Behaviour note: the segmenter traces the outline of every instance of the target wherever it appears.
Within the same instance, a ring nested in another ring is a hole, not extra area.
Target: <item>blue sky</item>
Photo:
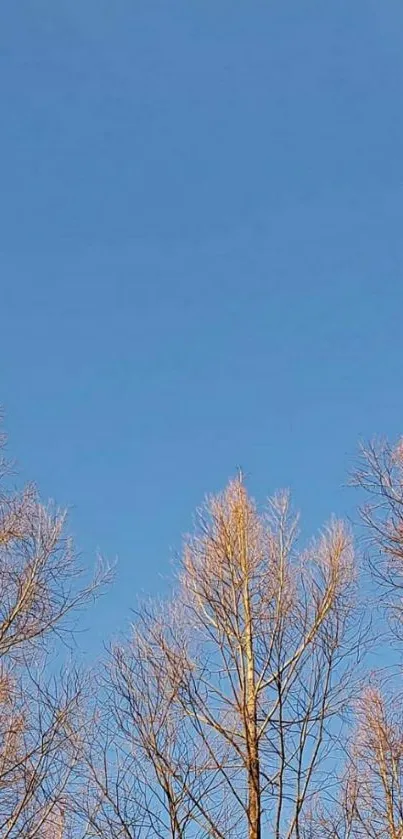
[[[260,499],[282,485],[291,486],[308,528],[317,528],[330,512],[351,513],[355,498],[342,488],[359,436],[401,434],[403,404],[402,277],[403,141],[403,6],[399,0],[355,0],[290,2],[82,0],[3,0],[0,15],[1,176],[0,231],[2,340],[0,400],[5,409],[10,451],[17,456],[24,476],[36,479],[43,494],[71,507],[71,527],[87,565],[97,549],[120,560],[115,588],[95,611],[84,645],[91,646],[121,627],[139,592],[163,590],[170,562],[205,492],[221,488],[239,464],[246,471],[252,492]]]

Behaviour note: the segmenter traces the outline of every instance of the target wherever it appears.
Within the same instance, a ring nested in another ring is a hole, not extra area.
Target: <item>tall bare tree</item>
[[[180,574],[171,603],[141,608],[128,644],[112,649],[107,673],[106,712],[114,722],[114,762],[109,744],[97,762],[92,755],[94,789],[97,797],[97,815],[93,819],[93,835],[134,838],[142,836],[203,837],[261,839],[265,830],[276,839],[301,838],[303,822],[314,795],[332,780],[335,748],[349,701],[361,635],[355,600],[356,571],[351,536],[343,523],[332,521],[319,538],[302,551],[297,548],[298,522],[291,514],[288,496],[283,493],[270,501],[267,510],[259,514],[240,477],[231,482],[223,494],[209,499],[198,515],[195,535],[186,541]],[[130,778],[128,795],[118,777]]]

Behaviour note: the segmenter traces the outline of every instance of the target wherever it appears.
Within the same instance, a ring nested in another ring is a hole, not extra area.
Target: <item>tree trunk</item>
[[[250,759],[250,764],[248,774],[248,809],[249,831],[248,833],[249,839],[261,839],[261,813],[260,790],[260,775],[259,758],[257,753],[257,749],[254,749]]]
[[[257,717],[257,700],[255,678],[254,633],[251,600],[249,585],[249,574],[248,549],[245,537],[245,524],[242,520],[240,531],[242,535],[242,542],[241,559],[243,568],[244,580],[243,600],[245,623],[245,635],[244,642],[245,646],[246,680],[246,705],[245,709],[247,760],[247,775],[248,797],[247,805],[248,825],[248,839],[261,839],[261,802],[259,748]]]

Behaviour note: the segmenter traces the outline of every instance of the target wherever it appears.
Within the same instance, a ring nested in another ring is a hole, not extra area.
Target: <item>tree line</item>
[[[361,498],[359,549],[350,525],[333,518],[311,542],[301,541],[300,526],[288,493],[278,493],[261,509],[252,499],[240,474],[197,512],[193,534],[186,539],[168,596],[140,603],[126,639],[112,642],[93,672],[83,672],[74,661],[74,618],[109,586],[112,573],[101,564],[88,584],[65,530],[65,514],[42,504],[33,485],[19,491],[12,489],[7,460],[1,462],[0,529],[0,839],[194,839],[236,839],[403,839],[403,724],[400,685],[400,660],[403,626],[403,445],[382,441],[361,448],[353,479]]]

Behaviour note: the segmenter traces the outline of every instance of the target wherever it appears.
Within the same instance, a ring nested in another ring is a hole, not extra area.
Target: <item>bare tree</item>
[[[201,743],[196,744],[193,732],[178,700],[178,693],[183,675],[185,638],[178,610],[171,604],[161,605],[151,603],[143,605],[131,636],[130,649],[117,645],[112,648],[103,681],[104,700],[95,713],[92,741],[87,751],[89,775],[88,795],[85,801],[84,812],[87,819],[89,836],[125,837],[129,839],[150,835],[178,839],[186,835],[190,824],[199,825],[203,817],[213,830],[214,824],[202,802],[204,793],[214,785],[214,776],[204,783],[203,768],[207,771],[209,756]],[[176,652],[176,667],[172,668],[172,656]],[[168,644],[170,656],[165,655]]]
[[[378,687],[380,678],[372,676],[357,705],[355,730],[348,746],[344,776],[341,780],[338,800],[324,806],[323,801],[312,813],[312,836],[317,832],[330,839],[403,839],[403,723],[399,680],[392,677],[393,670],[383,688]],[[360,510],[368,549],[367,556],[373,580],[379,587],[376,592],[381,594],[380,602],[384,604],[395,638],[402,640],[403,547],[403,442],[392,445],[386,440],[379,440],[361,446],[360,456],[352,481],[363,491],[365,498]]]
[[[198,517],[195,535],[186,541],[179,581],[173,596],[173,603],[141,609],[128,645],[113,648],[108,666],[106,706],[115,723],[113,742],[116,756],[113,785],[107,780],[112,767],[107,746],[93,776],[98,796],[98,814],[107,803],[114,829],[107,832],[105,820],[98,835],[119,837],[162,836],[181,837],[210,836],[219,839],[242,836],[259,839],[266,828],[275,839],[302,838],[302,825],[314,796],[332,781],[336,745],[350,700],[353,673],[362,634],[355,602],[355,564],[351,536],[344,525],[334,520],[306,550],[297,550],[298,520],[291,516],[288,495],[282,494],[271,500],[266,511],[260,515],[239,477],[218,497],[210,498]],[[118,782],[119,772],[132,780],[128,796]],[[128,816],[128,808],[139,819],[134,828]]]
[[[20,494],[0,496],[0,658],[7,656],[8,661],[17,661],[26,658],[29,652],[48,639],[51,634],[62,634],[65,628],[65,618],[74,611],[89,604],[106,578],[102,571],[84,588],[78,586],[82,573],[77,563],[71,542],[64,537],[65,514],[53,511],[40,504],[34,487],[29,487]]]
[[[392,446],[387,440],[380,440],[362,446],[359,461],[352,480],[365,493],[366,499],[361,508],[361,515],[370,546],[369,557],[371,569],[376,582],[380,584],[386,598],[387,607],[394,629],[398,636],[403,637],[401,624],[403,616],[402,602],[403,584],[403,440]]]
[[[403,839],[403,722],[401,698],[391,698],[378,687],[375,680],[374,684],[363,691],[358,702],[357,713],[357,725],[354,737],[350,745],[345,774],[340,786],[339,800],[332,802],[330,807],[319,809],[312,817],[312,833],[306,832],[306,837],[320,834],[325,839]]]
[[[92,601],[109,575],[101,569],[88,584],[82,584],[82,572],[77,562],[71,542],[64,535],[65,515],[41,504],[33,486],[19,492],[6,489],[7,466],[2,460],[0,491],[0,836],[4,839],[44,837],[55,819],[59,821],[57,829],[60,833],[61,809],[67,799],[67,792],[79,760],[82,719],[81,702],[85,685],[74,670],[66,671],[56,680],[48,674],[47,658],[53,646],[52,640],[66,640],[72,627],[67,618]]]
[[[62,813],[67,803],[70,785],[74,782],[74,775],[80,764],[83,722],[82,693],[82,683],[71,673],[52,682],[45,680],[43,672],[39,674],[39,681],[32,672],[23,681],[8,685],[7,694],[2,701],[0,727],[1,740],[0,759],[0,835],[5,839],[23,836],[30,839],[44,835],[50,836],[50,829],[60,823]]]

